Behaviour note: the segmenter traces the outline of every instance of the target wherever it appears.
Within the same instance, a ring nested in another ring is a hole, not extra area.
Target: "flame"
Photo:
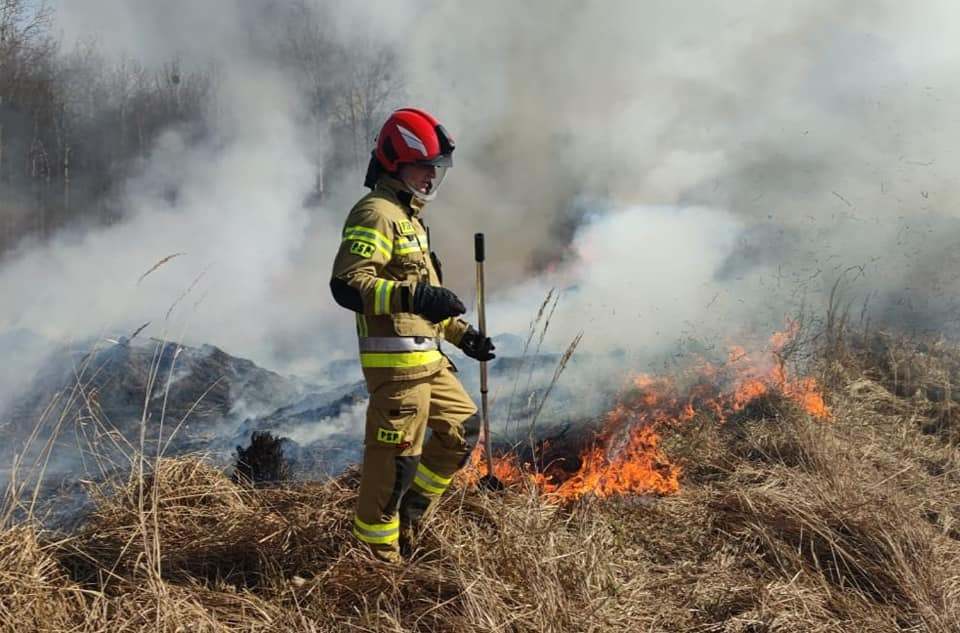
[[[521,462],[513,453],[494,459],[494,475],[506,484],[526,481],[536,486],[545,494],[563,501],[574,501],[588,495],[600,498],[628,494],[674,494],[680,490],[681,468],[670,460],[661,446],[661,431],[693,420],[699,414],[708,415],[721,423],[762,396],[773,392],[793,402],[809,414],[819,419],[828,419],[830,414],[817,381],[811,377],[793,377],[785,361],[785,348],[796,340],[799,330],[797,324],[789,323],[787,329],[772,335],[766,346],[754,353],[739,345],[729,346],[726,363],[718,364],[700,358],[686,371],[674,376],[658,376],[642,373],[632,376],[614,408],[604,416],[600,431],[590,445],[579,453],[579,466],[572,472],[565,471],[562,464],[548,464],[541,471]],[[468,484],[478,482],[488,471],[479,451],[475,451],[463,476]]]
[[[594,446],[581,455],[581,467],[574,475],[558,484],[544,481],[542,487],[545,492],[566,499],[577,499],[589,493],[601,498],[628,492],[671,494],[679,490],[680,468],[670,462],[659,446],[660,438],[651,426],[641,426],[631,432],[627,444],[612,460],[602,445]]]

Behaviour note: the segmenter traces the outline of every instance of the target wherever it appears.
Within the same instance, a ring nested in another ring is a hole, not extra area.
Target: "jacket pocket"
[[[431,323],[418,315],[411,313],[397,313],[391,315],[394,332],[399,336],[408,337],[413,336],[417,336],[429,338],[437,338],[439,331],[439,327]]]
[[[402,279],[407,281],[430,282],[429,270],[426,257],[422,252],[418,251],[399,256],[394,258],[394,264],[399,268]]]

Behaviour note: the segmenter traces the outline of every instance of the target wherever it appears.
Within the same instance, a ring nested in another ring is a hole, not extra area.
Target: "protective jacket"
[[[370,193],[360,199],[350,212],[343,229],[341,242],[333,267],[331,288],[338,303],[355,311],[360,353],[360,362],[370,388],[387,380],[403,380],[420,378],[438,372],[447,362],[439,350],[439,342],[444,339],[457,346],[469,325],[459,317],[435,324],[410,311],[410,303],[417,284],[442,285],[430,254],[427,230],[420,218],[421,204],[407,193],[402,183],[384,174]]]

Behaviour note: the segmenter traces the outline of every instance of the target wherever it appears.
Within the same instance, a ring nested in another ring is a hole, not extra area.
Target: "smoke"
[[[319,420],[308,424],[299,424],[279,427],[274,431],[276,435],[289,438],[301,445],[307,446],[316,442],[320,442],[336,434],[351,434],[362,438],[367,404],[365,400],[352,405],[336,416]]]
[[[387,107],[414,104],[436,113],[457,139],[456,165],[426,215],[450,286],[464,298],[472,295],[471,233],[488,234],[491,330],[523,333],[549,286],[564,289],[548,340],[559,347],[584,328],[584,350],[652,350],[684,336],[773,323],[801,303],[821,306],[835,279],[857,266],[851,287],[881,315],[914,326],[942,326],[951,316],[959,272],[950,250],[958,233],[955,140],[960,122],[953,112],[960,88],[956,48],[960,12],[953,3],[833,2],[814,0],[775,8],[760,1],[691,5],[648,1],[486,3],[470,5],[429,1],[355,3],[311,0],[329,32],[354,49],[373,42],[393,49],[404,89]],[[283,3],[89,0],[54,4],[64,39],[98,37],[106,53],[216,64],[220,89],[208,139],[199,143],[173,128],[153,148],[140,175],[126,184],[127,220],[105,230],[61,236],[44,245],[25,245],[0,268],[0,329],[25,328],[53,339],[123,333],[151,320],[147,333],[215,344],[273,368],[307,373],[354,353],[349,318],[329,300],[326,282],[341,223],[351,202],[362,194],[360,173],[346,173],[320,210],[302,206],[331,147],[307,111],[305,90],[271,52],[282,32]],[[178,256],[137,284],[138,276],[167,254]]]
[[[557,331],[587,329],[586,346],[672,341],[692,329],[729,331],[750,323],[769,324],[802,305],[821,311],[837,278],[850,305],[869,301],[873,317],[910,328],[956,329],[957,266],[949,247],[958,237],[955,139],[960,123],[951,111],[960,93],[956,39],[958,8],[944,1],[915,6],[892,2],[805,2],[775,9],[762,2],[689,6],[657,2],[572,2],[474,6],[430,5],[417,13],[379,6],[366,17],[388,34],[402,33],[413,101],[436,109],[458,136],[458,163],[432,215],[435,235],[447,252],[468,252],[469,236],[463,224],[488,232],[492,288],[505,288],[491,322],[513,330],[531,318],[518,314],[539,302],[548,273],[530,282],[531,274],[560,269],[575,282],[558,312]],[[469,262],[461,256],[449,267],[458,279],[469,279]],[[638,208],[674,208],[675,212],[643,213]],[[593,246],[602,233],[610,245]]]
[[[570,248],[569,262],[510,289],[490,312],[496,314],[498,326],[521,332],[551,287],[558,288],[561,294],[556,320],[549,325],[552,341],[570,341],[580,329],[587,331],[586,348],[657,352],[672,344],[683,329],[705,322],[711,310],[719,312],[729,306],[717,296],[729,287],[715,275],[735,246],[742,229],[742,223],[729,212],[699,207],[638,206],[601,216],[580,227]],[[669,265],[680,258],[682,265]]]
[[[145,160],[140,174],[124,185],[125,220],[108,228],[60,235],[46,244],[25,243],[0,268],[1,329],[22,328],[61,341],[96,335],[127,335],[143,322],[152,322],[143,334],[215,344],[271,365],[270,339],[291,329],[316,340],[316,323],[334,311],[321,293],[299,284],[295,271],[297,253],[303,248],[311,219],[303,203],[314,186],[317,161],[323,149],[321,136],[310,125],[296,82],[265,55],[263,42],[254,37],[259,11],[242,11],[233,3],[154,3],[95,2],[80,8],[67,3],[59,7],[58,19],[76,36],[91,36],[84,29],[93,20],[104,29],[100,37],[108,51],[119,51],[122,44],[137,44],[126,53],[154,59],[176,55],[217,65],[218,98],[208,117],[209,134],[199,143],[188,130],[172,128],[161,136]],[[309,246],[327,252],[337,244],[334,235],[315,234]],[[179,255],[138,281],[154,264],[173,253]],[[326,280],[313,279],[311,286],[322,289]]]

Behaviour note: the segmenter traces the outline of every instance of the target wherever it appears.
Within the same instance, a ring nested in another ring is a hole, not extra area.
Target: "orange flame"
[[[819,419],[828,419],[830,415],[819,386],[813,377],[792,378],[784,360],[783,349],[797,338],[798,327],[791,323],[785,332],[777,332],[770,339],[766,351],[751,353],[741,346],[730,346],[726,364],[717,365],[701,358],[684,375],[669,377],[640,374],[633,377],[614,408],[604,416],[602,428],[591,445],[579,454],[579,467],[573,472],[564,471],[561,464],[551,464],[541,473],[511,454],[494,459],[494,476],[507,483],[528,481],[548,495],[563,501],[573,501],[588,495],[602,498],[620,494],[672,494],[679,491],[681,468],[670,460],[661,447],[660,430],[688,422],[701,413],[722,422],[760,397],[773,391],[792,401],[809,414]],[[467,483],[476,483],[488,471],[477,450],[464,476]]]

